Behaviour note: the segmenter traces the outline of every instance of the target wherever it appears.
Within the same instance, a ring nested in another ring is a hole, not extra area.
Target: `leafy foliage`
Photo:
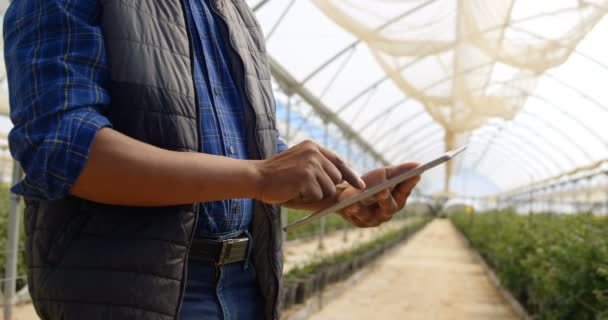
[[[313,273],[317,270],[325,266],[352,261],[355,257],[360,256],[366,252],[380,248],[389,243],[408,233],[418,229],[432,219],[430,216],[421,216],[415,218],[409,223],[402,227],[388,232],[377,238],[371,241],[364,243],[349,250],[337,253],[332,255],[320,257],[303,266],[296,267],[284,276],[288,279],[292,279],[304,276]]]
[[[287,234],[287,240],[291,240],[304,238],[314,236],[319,233],[319,222],[314,222],[305,225],[288,233]],[[327,233],[345,228],[354,228],[351,224],[345,221],[342,217],[337,214],[331,214],[325,217],[325,230]],[[288,209],[288,223],[296,221],[307,216],[312,212],[309,211],[298,210],[292,209]],[[395,215],[394,219],[404,218],[409,214],[404,210]]]
[[[0,278],[6,278],[6,269],[5,271],[7,255],[9,250],[8,245],[8,220],[9,218],[8,213],[10,189],[6,184],[0,184]],[[20,277],[17,281],[17,287],[18,289],[25,285],[25,279],[23,278],[27,272],[27,267],[25,263],[24,252],[25,233],[23,229],[23,221],[21,218],[20,223],[20,238],[18,247],[19,251],[18,262],[17,276]],[[5,281],[3,279],[0,284],[4,285]]]
[[[608,319],[608,218],[589,215],[538,215],[524,216],[505,211],[479,214],[458,213],[451,216],[453,223],[462,231],[472,244],[495,270],[501,281],[527,308],[537,319]]]

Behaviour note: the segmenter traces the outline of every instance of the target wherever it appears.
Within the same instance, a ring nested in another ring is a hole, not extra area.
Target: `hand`
[[[253,162],[257,178],[256,199],[269,203],[284,203],[290,201],[295,201],[301,203],[315,203],[324,199],[333,198],[336,193],[336,185],[344,180],[355,188],[364,189],[365,184],[335,153],[322,147],[312,141],[305,141],[289,149],[266,160],[257,161]]]
[[[391,219],[393,215],[402,209],[405,205],[407,199],[413,189],[420,180],[420,176],[416,176],[401,183],[390,190],[385,190],[372,197],[363,200],[342,210],[339,214],[346,220],[358,227],[375,227]],[[381,168],[373,170],[364,175],[362,178],[368,186],[374,186],[419,166],[415,163],[407,163],[398,166]],[[362,191],[347,185],[344,190],[338,197],[339,200],[345,199],[354,195]]]

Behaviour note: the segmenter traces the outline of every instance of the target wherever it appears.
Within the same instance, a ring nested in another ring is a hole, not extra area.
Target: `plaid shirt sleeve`
[[[288,146],[284,140],[280,137],[278,133],[277,134],[277,152],[280,153],[287,150],[288,148]]]
[[[19,161],[25,172],[25,179],[13,187],[13,192],[35,199],[57,199],[65,196],[81,172],[86,162],[94,136],[100,128],[112,126],[102,112],[111,99],[103,86],[106,76],[106,62],[102,35],[98,24],[99,8],[96,0],[73,0],[69,1],[55,0],[40,1],[34,0],[12,1],[4,17],[4,32],[5,54],[11,110],[10,116],[14,126],[9,135],[9,146],[13,157]]]

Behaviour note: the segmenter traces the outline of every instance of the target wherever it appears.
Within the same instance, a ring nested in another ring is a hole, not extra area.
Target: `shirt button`
[[[220,91],[219,87],[215,87],[214,90],[215,95],[218,96],[219,96],[220,92]]]
[[[232,154],[236,153],[235,152],[235,150],[233,146],[230,146],[229,148],[229,152]]]
[[[238,212],[239,214],[241,209],[240,205],[236,204],[238,205],[235,205],[234,210],[234,212],[238,214]]]

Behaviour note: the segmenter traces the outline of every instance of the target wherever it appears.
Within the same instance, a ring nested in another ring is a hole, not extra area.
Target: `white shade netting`
[[[490,118],[513,119],[534,91],[539,78],[547,71],[564,63],[583,39],[608,11],[608,1],[553,1],[531,2],[508,0],[485,1],[447,0],[408,1],[398,0],[313,0],[316,6],[337,24],[363,41],[369,48],[377,62],[396,85],[408,96],[419,101],[435,121],[445,129],[445,146],[449,150],[468,137],[467,133],[484,125]],[[447,166],[446,179],[451,175],[451,166]]]

